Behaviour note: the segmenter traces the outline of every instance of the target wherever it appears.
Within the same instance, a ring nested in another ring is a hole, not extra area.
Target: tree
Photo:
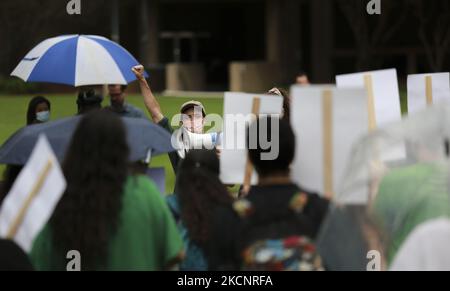
[[[364,70],[372,68],[376,64],[373,52],[378,48],[390,41],[398,32],[407,17],[407,12],[405,0],[386,1],[382,1],[382,11],[380,15],[368,15],[367,8],[368,1],[356,0],[337,0],[337,4],[343,13],[352,30],[356,45],[356,70]]]
[[[415,15],[419,23],[418,36],[424,47],[427,60],[429,66],[432,71],[438,72],[443,70],[447,60],[450,47],[450,2],[447,0],[434,0],[430,1],[416,0],[409,0]]]
[[[106,0],[97,0],[83,1],[82,15],[76,16],[67,14],[66,6],[69,1],[53,0],[1,0],[0,3],[0,75],[9,75],[14,68],[25,55],[30,50],[41,41],[47,38],[63,34],[80,33],[86,33],[93,34],[104,28],[108,31],[108,26],[102,24],[109,17],[101,13],[107,10]]]
[[[30,43],[35,44],[35,41],[41,36],[46,24],[49,20],[54,18],[55,10],[56,5],[48,5],[50,1],[44,1],[40,0],[36,1],[16,0],[3,0],[0,5],[0,36],[2,40],[2,45],[0,48],[0,74],[8,74],[12,71],[14,64],[17,64],[20,59],[26,52],[25,46]]]

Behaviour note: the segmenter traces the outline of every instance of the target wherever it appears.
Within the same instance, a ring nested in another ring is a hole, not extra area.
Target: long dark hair
[[[110,112],[104,111],[98,111],[87,114],[81,121],[74,134],[63,164],[63,171],[67,180],[67,188],[52,217],[51,222],[54,243],[59,251],[65,253],[69,250],[77,250],[81,253],[83,270],[99,268],[106,263],[109,241],[117,229],[118,225],[124,186],[128,173],[128,158],[129,150],[127,145],[125,128],[120,118]]]
[[[29,125],[33,124],[36,120],[36,109],[38,105],[42,103],[46,103],[50,111],[51,109],[51,105],[49,101],[49,100],[42,96],[36,96],[30,100],[27,111],[27,125]]]
[[[210,235],[211,221],[212,215],[218,206],[231,204],[232,199],[225,185],[222,184],[219,178],[219,160],[214,150],[190,150],[180,166],[179,173],[177,180],[177,186],[181,210],[181,219],[187,228],[191,240],[203,247]]]
[[[3,174],[3,180],[0,184],[0,206],[2,205],[3,201],[6,196],[10,191],[15,181],[23,168],[23,166],[19,165],[7,165],[5,170]]]
[[[285,89],[277,87],[275,87],[273,88],[266,93],[269,95],[275,95],[279,96],[283,98],[283,107],[282,105],[283,111],[283,115],[282,119],[287,121],[290,122],[290,102],[291,104],[289,93]]]

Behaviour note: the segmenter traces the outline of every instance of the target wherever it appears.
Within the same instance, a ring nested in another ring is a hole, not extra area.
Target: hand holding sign
[[[32,243],[35,238],[50,218],[66,187],[66,182],[61,169],[48,141],[45,136],[41,136],[38,141],[29,160],[14,184],[10,192],[6,197],[0,209],[0,236],[5,238],[12,239],[27,252],[31,251]]]

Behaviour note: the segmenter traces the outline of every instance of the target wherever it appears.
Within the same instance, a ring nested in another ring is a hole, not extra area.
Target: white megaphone
[[[189,150],[196,149],[213,149],[221,143],[221,133],[213,132],[214,133],[199,134],[193,133],[183,127],[178,129],[174,136],[176,138],[172,140],[175,149],[176,148],[180,157],[184,159],[186,154]]]

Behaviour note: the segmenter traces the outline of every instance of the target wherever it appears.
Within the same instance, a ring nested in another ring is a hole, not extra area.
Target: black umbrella
[[[62,161],[71,140],[71,138],[81,118],[80,116],[76,116],[55,121],[25,127],[19,130],[8,139],[0,148],[0,164],[25,165],[38,139],[39,135],[45,134],[50,143],[55,154],[60,161]],[[171,144],[171,136],[167,131],[145,119],[129,118],[122,118],[127,131],[127,138],[130,149],[130,161],[137,161],[146,159],[149,153],[154,156],[170,152],[174,150]]]

